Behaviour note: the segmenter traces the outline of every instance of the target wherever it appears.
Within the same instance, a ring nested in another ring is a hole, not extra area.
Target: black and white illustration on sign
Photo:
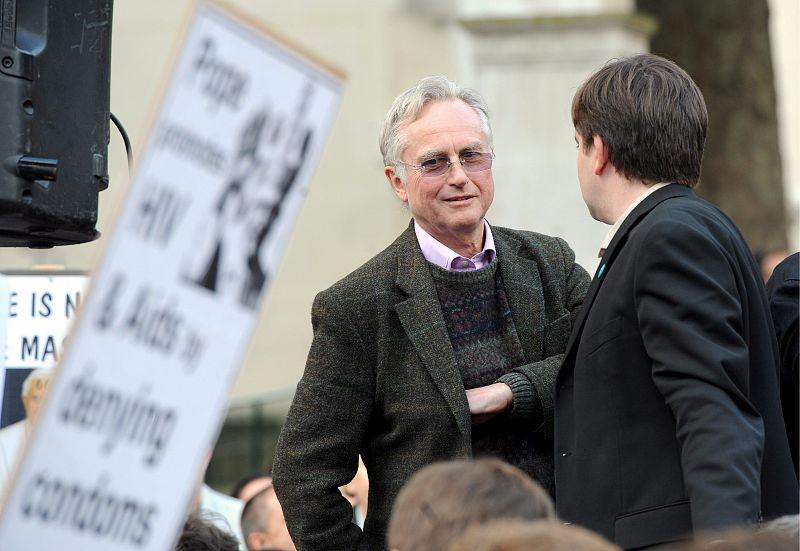
[[[248,308],[254,309],[269,277],[268,247],[272,230],[281,214],[282,206],[291,192],[306,158],[314,131],[307,121],[308,107],[314,92],[313,82],[307,82],[293,112],[287,114],[265,107],[252,114],[240,132],[237,151],[230,167],[231,176],[214,203],[209,222],[199,229],[206,232],[202,237],[196,258],[191,259],[185,275],[186,279],[210,291],[227,297]]]

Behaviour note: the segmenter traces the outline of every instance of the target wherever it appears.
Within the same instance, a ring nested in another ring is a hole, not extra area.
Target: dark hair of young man
[[[702,94],[690,76],[672,61],[650,54],[642,54],[610,62],[583,83],[574,97],[572,107],[573,124],[587,150],[591,147],[594,135],[601,137],[608,148],[610,163],[627,178],[641,180],[647,183],[676,182],[692,187],[698,183],[708,125],[708,114]]]

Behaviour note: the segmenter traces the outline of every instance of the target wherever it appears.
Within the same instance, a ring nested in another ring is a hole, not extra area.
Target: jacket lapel
[[[603,281],[607,278],[614,260],[624,246],[630,232],[651,210],[664,201],[676,197],[681,197],[693,194],[691,189],[681,184],[673,184],[664,187],[654,192],[643,200],[627,217],[609,244],[602,257],[586,295],[566,349],[565,362],[575,351],[576,344],[582,331],[588,313]]]
[[[397,286],[409,295],[406,300],[395,305],[395,310],[408,338],[416,350],[434,382],[451,409],[468,450],[471,446],[471,419],[463,385],[449,338],[430,271],[417,243],[412,222],[399,240]]]
[[[543,332],[539,330],[545,313],[540,310],[543,305],[543,291],[537,264],[534,260],[519,255],[519,242],[493,231],[500,271],[514,322],[515,328],[527,362],[531,362],[540,359],[543,342]]]

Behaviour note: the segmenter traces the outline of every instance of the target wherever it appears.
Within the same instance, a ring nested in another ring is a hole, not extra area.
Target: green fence
[[[205,482],[221,492],[228,493],[238,480],[250,474],[271,472],[271,468],[278,436],[286,415],[294,391],[293,387],[270,392],[251,398],[231,401],[218,438],[211,461],[206,472]]]

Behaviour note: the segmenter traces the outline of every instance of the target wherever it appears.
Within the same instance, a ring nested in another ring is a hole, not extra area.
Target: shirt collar
[[[460,271],[464,268],[456,268],[452,266],[455,259],[463,259],[471,261],[475,265],[475,269],[479,269],[486,266],[492,262],[496,255],[496,251],[492,233],[488,223],[484,218],[484,245],[482,250],[472,258],[466,259],[437,240],[422,228],[415,220],[414,225],[415,233],[422,252],[426,260],[444,269],[454,271]]]
[[[647,197],[656,191],[670,184],[672,182],[661,182],[647,188],[636,200],[632,202],[619,218],[614,225],[610,228],[601,244],[601,250],[605,250],[611,242],[624,221],[633,210],[637,206]]]

